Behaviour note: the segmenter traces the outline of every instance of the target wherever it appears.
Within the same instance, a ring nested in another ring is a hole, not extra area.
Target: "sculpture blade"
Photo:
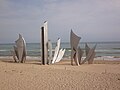
[[[18,57],[20,61],[22,60],[23,50],[23,46],[24,48],[23,44],[23,40],[21,35],[19,33],[19,38],[16,42],[17,49],[18,53]]]
[[[48,41],[48,45],[49,53],[48,64],[50,64],[52,60],[52,44],[50,40]]]
[[[71,30],[70,40],[71,46],[71,48],[75,47],[73,48],[77,50],[77,47],[81,38],[82,37],[79,37]]]
[[[55,62],[61,62],[59,61],[63,58],[65,51],[65,49],[60,49],[58,56]]]
[[[77,54],[77,49],[79,42],[81,38],[82,37],[78,37],[76,34],[75,35],[71,29],[70,41],[71,47],[71,63],[73,66],[73,59],[77,59],[74,61],[77,62],[76,60],[79,59],[75,56],[78,56],[74,54]],[[79,63],[75,63],[77,64]]]
[[[22,36],[23,42],[23,50],[22,61],[20,62],[25,62],[27,53],[26,50],[27,52],[26,47],[26,42],[24,38]]]
[[[83,53],[83,52],[80,47],[79,45],[78,50],[78,58],[79,64],[81,64],[81,60]]]
[[[92,63],[95,56],[95,51],[96,45],[91,49],[90,49],[86,57],[83,61],[82,64],[84,64],[87,60],[89,64]]]
[[[88,64],[92,64],[96,53],[95,54],[95,49],[97,45],[97,44],[92,48],[92,52],[93,51],[91,56],[88,61]]]
[[[15,51],[16,50],[12,51],[11,49],[11,53],[15,62],[17,62]]]
[[[47,64],[48,58],[48,44],[47,46],[48,42],[48,31],[47,22],[45,20],[43,27],[41,27],[41,47],[42,51],[41,55],[42,59],[42,63],[43,65]]]
[[[88,43],[85,43],[85,47],[86,57],[88,54],[90,49],[88,45],[86,44]]]
[[[88,64],[92,64],[94,60],[95,55],[96,53],[94,51],[93,53],[88,61]]]
[[[52,64],[55,63],[55,62],[57,58],[60,46],[60,37],[57,42],[57,44],[55,48],[54,55],[52,62]]]
[[[18,50],[16,46],[14,46],[14,50],[15,54],[16,55],[18,60],[19,60],[18,54]]]

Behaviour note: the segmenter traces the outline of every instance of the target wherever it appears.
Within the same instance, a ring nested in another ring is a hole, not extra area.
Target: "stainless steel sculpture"
[[[52,60],[52,44],[50,40],[48,40],[48,64],[51,64]]]
[[[73,65],[73,61],[77,64],[75,65],[79,65],[78,56],[78,45],[81,38],[82,37],[78,37],[76,34],[75,35],[71,29],[70,41],[71,47],[71,65]]]
[[[81,64],[81,60],[84,52],[83,51],[80,47],[79,45],[78,50],[78,58],[79,64]]]
[[[53,58],[52,63],[52,64],[55,63],[56,60],[59,52],[60,46],[60,38],[58,38],[55,49]]]
[[[23,37],[21,37],[23,36],[19,34],[19,39],[15,41],[16,45],[14,47],[14,51],[12,51],[13,57],[15,61],[15,62],[19,62],[24,63],[26,59],[26,53],[27,55],[26,48],[26,43]],[[17,59],[18,59],[18,60],[17,61]]]
[[[65,49],[60,49],[60,43],[61,39],[59,38],[58,38],[55,49],[54,54],[53,61],[52,59],[52,64],[59,62],[63,57],[65,52]]]
[[[86,53],[87,51],[86,55],[87,55],[85,59],[83,60],[82,64],[84,64],[87,60],[88,62],[88,64],[92,64],[95,56],[95,52],[96,44],[91,50],[91,47],[90,49],[86,43]]]
[[[43,27],[41,27],[41,42],[42,54],[41,52],[42,56],[41,54],[42,58],[42,63],[43,65],[47,64],[48,58],[48,31],[47,22],[45,20]]]
[[[53,58],[52,57],[52,44],[49,39],[49,42],[48,39],[48,30],[47,23],[45,20],[43,27],[41,27],[41,47],[42,51],[41,55],[42,59],[42,63],[43,65],[47,64],[51,64],[52,62],[52,64],[60,61],[62,58],[65,52],[65,48],[64,51],[62,48],[60,51],[60,38],[58,39],[57,44],[55,48],[55,50]]]
[[[55,63],[58,62],[60,62],[61,58],[62,59],[65,52],[65,49],[60,49],[56,60]]]
[[[92,64],[96,53],[95,54],[95,49],[97,45],[95,45],[91,50],[91,52],[90,50],[88,56],[92,56],[88,59],[88,64]]]
[[[86,44],[88,43],[85,43],[85,47],[86,57],[88,54],[90,49],[88,45]]]

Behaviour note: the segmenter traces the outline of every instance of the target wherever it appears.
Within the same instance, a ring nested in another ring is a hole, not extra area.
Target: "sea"
[[[114,59],[112,58],[116,59],[120,59],[120,42],[80,42],[78,46],[80,46],[80,47],[84,52],[83,57],[87,57],[85,55],[85,44],[87,43],[90,48],[91,48],[95,47],[93,46],[97,44],[96,49],[95,48],[96,55],[95,57],[99,58],[103,58]],[[27,52],[27,57],[37,58],[41,57],[41,47],[40,45],[42,44],[38,43],[28,43],[26,44]],[[11,51],[13,50],[13,46],[16,44],[13,43],[8,43],[4,44],[0,44],[0,57],[5,57],[12,56]],[[62,48],[66,49],[65,53],[63,58],[70,58],[71,54],[71,50],[70,43],[68,42],[61,42],[61,44],[60,48]],[[54,55],[54,50],[56,46],[56,43],[52,43],[53,47],[53,53]]]

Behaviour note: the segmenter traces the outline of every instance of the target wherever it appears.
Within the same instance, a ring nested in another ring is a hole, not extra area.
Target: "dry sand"
[[[27,61],[27,62],[23,64],[19,63],[15,63],[11,60],[0,60],[0,90],[120,90],[120,61],[95,61],[94,64],[88,65],[89,64],[85,64],[80,66],[72,66],[70,65],[70,61],[66,60],[67,61],[61,61],[61,62],[54,65],[40,65],[40,62],[38,61]]]

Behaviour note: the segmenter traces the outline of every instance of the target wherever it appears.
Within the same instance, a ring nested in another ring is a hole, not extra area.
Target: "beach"
[[[26,63],[14,63],[13,59],[7,58],[9,59],[5,58],[4,59],[0,58],[0,90],[120,90],[120,61],[116,61],[100,60],[96,60],[95,59],[94,64],[86,64],[88,63],[78,66],[75,65],[71,66],[70,64],[70,60],[63,60],[58,63],[51,65],[41,65],[40,61],[36,60],[27,60]]]
[[[59,0],[0,0],[0,90],[120,90],[120,0]],[[75,61],[74,63],[71,61]]]

